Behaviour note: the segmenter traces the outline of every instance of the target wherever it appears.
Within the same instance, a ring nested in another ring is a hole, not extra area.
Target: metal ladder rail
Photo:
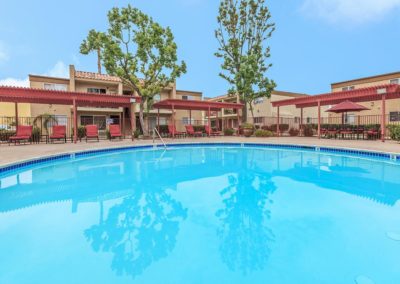
[[[165,142],[161,136],[158,130],[156,129],[158,128],[154,128],[153,131],[153,145],[155,142],[155,137],[156,135],[154,134],[158,134],[157,135],[160,139],[162,142],[164,146],[164,148],[167,148],[167,146]]]

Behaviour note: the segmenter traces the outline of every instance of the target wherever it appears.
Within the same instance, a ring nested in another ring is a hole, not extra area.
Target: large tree
[[[87,55],[92,52],[96,52],[97,54],[97,59],[98,73],[102,74],[102,67],[101,60],[102,50],[104,39],[104,34],[100,32],[98,32],[92,29],[89,33],[87,37],[82,43],[80,47],[80,53]]]
[[[171,29],[163,27],[138,9],[129,5],[125,8],[114,8],[109,11],[108,15],[109,27],[107,31],[99,36],[103,53],[101,56],[102,61],[108,74],[120,77],[124,84],[128,86],[138,94],[142,99],[140,103],[140,112],[139,117],[142,130],[146,134],[148,133],[147,124],[145,124],[144,115],[147,106],[153,102],[154,96],[160,93],[166,87],[175,82],[176,79],[186,72],[186,65],[184,61],[178,62],[177,47]]]
[[[269,97],[276,86],[275,82],[267,77],[266,73],[272,64],[267,62],[270,57],[270,48],[267,43],[275,29],[275,24],[271,22],[271,14],[264,0],[221,0],[217,20],[219,25],[215,33],[215,35],[220,45],[216,56],[223,59],[221,77],[227,81],[230,85],[229,94],[234,95],[238,95],[245,105],[243,112],[243,122],[247,122],[247,108],[249,108],[254,119],[253,107],[253,103],[257,98]]]

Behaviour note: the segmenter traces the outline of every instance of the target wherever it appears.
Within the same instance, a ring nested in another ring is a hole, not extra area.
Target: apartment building
[[[75,70],[74,66],[70,64],[69,73],[69,78],[55,78],[46,76],[34,75],[29,75],[30,87],[41,89],[69,91],[78,92],[102,94],[135,95],[134,91],[124,84],[120,78],[109,75]],[[100,131],[105,131],[108,124],[116,123],[120,123],[122,117],[130,118],[131,114],[135,115],[138,126],[139,106],[135,105],[132,109],[114,108],[82,107],[77,107],[78,125],[97,124]],[[70,120],[73,114],[71,106],[35,104],[28,104],[29,116],[35,117],[41,114],[47,113],[52,114],[56,117],[60,124],[65,123]],[[202,100],[202,92],[176,90],[176,84],[172,84],[160,92],[154,99],[155,102],[167,99]],[[156,126],[157,120],[157,110],[150,110],[147,114],[147,122],[150,129]],[[166,124],[170,121],[172,114],[172,110],[160,110],[160,125]],[[175,116],[176,120],[185,121],[187,115],[182,111],[177,110]],[[203,115],[201,111],[193,111],[192,115],[193,119],[201,120]]]
[[[274,90],[270,98],[260,98],[254,101],[252,105],[253,108],[254,120],[249,106],[248,108],[247,115],[247,121],[257,124],[274,124],[277,116],[277,109],[272,106],[272,102],[300,97],[309,96],[306,94],[289,92]],[[217,123],[222,129],[229,128],[237,128],[237,121],[238,113],[234,110],[224,110],[221,112],[213,113],[211,117],[213,125],[214,127]],[[300,110],[294,106],[291,106],[280,110],[280,117],[300,120]],[[241,100],[236,96],[225,95],[209,99],[210,101],[221,102],[231,102],[235,103]],[[314,108],[304,109],[304,119],[315,117],[315,110]],[[242,118],[242,111],[239,111],[239,117]],[[216,119],[218,115],[218,123]]]
[[[332,93],[342,91],[346,91],[375,86],[391,84],[400,84],[400,72],[395,72],[384,74],[361,78],[340,82],[330,84]],[[395,122],[400,121],[400,99],[396,99],[394,100],[388,100],[386,103],[386,113],[388,116],[388,122]],[[372,102],[359,103],[370,109],[358,114],[365,116],[381,116],[381,108],[382,106],[381,101],[370,101]],[[346,118],[346,122],[353,123],[356,115],[356,113],[349,113]],[[335,116],[335,114],[331,114],[330,116]]]

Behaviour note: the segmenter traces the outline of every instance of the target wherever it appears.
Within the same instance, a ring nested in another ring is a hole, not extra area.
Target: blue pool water
[[[209,146],[162,150],[144,149],[96,155],[34,165],[0,175],[0,283],[263,283],[273,284],[300,283],[336,284],[345,283],[400,283],[400,164],[388,161],[306,151],[247,147]]]

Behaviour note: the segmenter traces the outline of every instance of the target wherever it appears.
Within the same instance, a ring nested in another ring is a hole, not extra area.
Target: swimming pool
[[[381,157],[358,156],[354,153],[321,152],[306,148],[264,147],[260,145],[191,145],[184,147],[173,147],[166,150],[147,148],[84,154],[48,161],[8,170],[0,174],[0,283],[270,283],[400,283],[400,270],[398,266],[400,249],[400,163]]]

